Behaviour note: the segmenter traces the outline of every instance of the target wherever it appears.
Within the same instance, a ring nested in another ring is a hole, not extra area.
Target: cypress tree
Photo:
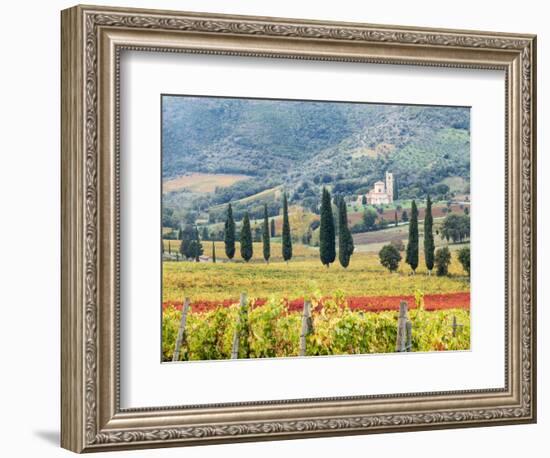
[[[393,184],[393,200],[395,201],[399,199],[398,190],[397,178],[394,175]]]
[[[418,241],[418,212],[415,201],[413,199],[411,207],[411,215],[409,225],[409,235],[406,256],[406,263],[410,265],[414,273],[418,265],[418,254],[419,246]]]
[[[329,191],[324,188],[323,187],[320,217],[320,258],[322,263],[328,267],[329,267],[330,263],[334,262],[336,256],[335,241],[335,228],[330,195]]]
[[[276,235],[275,220],[273,219],[272,218],[270,223],[271,231],[271,237],[275,237]]]
[[[263,255],[264,259],[268,264],[270,256],[270,232],[267,208],[267,204],[264,204],[264,211],[263,234],[262,238],[263,240]]]
[[[397,211],[395,211],[394,220],[394,225],[397,226],[398,226],[398,218]]]
[[[424,222],[424,250],[425,260],[426,266],[430,274],[434,266],[434,255],[435,249],[433,231],[432,203],[429,195],[427,201],[426,212]]]
[[[283,196],[283,216],[282,239],[282,252],[283,258],[287,263],[292,257],[292,243],[291,236],[289,219],[288,214],[288,205],[286,192]]]
[[[349,264],[352,253],[353,255],[354,248],[353,239],[350,230],[348,226],[347,211],[346,205],[343,199],[339,202],[339,251],[338,255],[340,264],[345,268],[347,268]]]
[[[234,258],[235,252],[235,223],[233,217],[232,208],[230,203],[228,207],[224,230],[224,235],[225,251],[226,255],[230,260]]]
[[[197,227],[195,227],[193,244],[194,254],[193,252],[194,256],[196,262],[199,262],[199,258],[203,253],[204,252],[203,247],[200,240],[199,231]]]
[[[212,262],[215,263],[216,263],[216,258],[215,243],[216,242],[212,241]]]
[[[240,239],[240,249],[241,257],[247,262],[252,258],[253,252],[253,246],[251,230],[249,216],[247,211],[244,216],[241,230]]]

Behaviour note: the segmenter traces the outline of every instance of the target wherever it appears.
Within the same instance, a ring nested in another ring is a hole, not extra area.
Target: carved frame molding
[[[536,41],[535,36],[312,21],[78,6],[62,11],[62,446],[77,452],[99,450],[302,437],[533,422],[536,417],[536,307],[536,238],[535,83]],[[118,350],[118,188],[119,56],[123,49],[159,52],[188,52],[266,57],[499,69],[506,71],[507,85],[507,172],[506,204],[507,208],[507,316],[506,389],[462,392],[329,399],[223,405],[121,410],[119,405]],[[349,415],[336,414],[343,405],[349,406]]]

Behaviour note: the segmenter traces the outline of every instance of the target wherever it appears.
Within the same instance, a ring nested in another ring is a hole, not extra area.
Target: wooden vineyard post
[[[452,327],[452,336],[455,337],[456,337],[458,328],[463,327],[463,325],[457,323],[456,315],[453,316]]]
[[[412,324],[408,317],[408,307],[407,302],[401,300],[400,305],[399,314],[397,328],[397,333],[396,352],[406,352],[411,350],[412,346]]]
[[[186,297],[182,308],[182,312],[180,324],[177,337],[172,361],[178,361],[179,357],[180,349],[184,339],[187,316],[189,307],[190,301],[188,297]]]
[[[412,322],[409,320],[407,320],[406,324],[407,338],[406,347],[406,351],[410,352],[412,348]]]
[[[310,301],[304,301],[303,313],[302,318],[302,325],[300,339],[300,345],[299,356],[306,356],[306,339],[307,335],[311,333],[313,329],[312,330],[311,305]]]
[[[455,337],[456,335],[457,327],[457,323],[456,316],[453,316],[452,329],[452,336]]]
[[[231,359],[237,359],[239,351],[240,334],[241,326],[245,323],[241,323],[241,313],[238,314],[237,321],[237,325],[236,329],[234,333],[232,346]],[[241,293],[240,298],[240,311],[247,306],[247,297],[246,293]]]

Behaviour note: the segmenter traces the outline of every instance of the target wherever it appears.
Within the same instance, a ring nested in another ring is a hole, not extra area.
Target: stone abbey
[[[393,202],[394,178],[391,172],[386,171],[385,176],[385,181],[377,181],[372,189],[368,193],[364,194],[360,194],[357,199],[357,203],[360,204],[363,202],[363,197],[365,197],[367,205],[373,205],[388,204]]]

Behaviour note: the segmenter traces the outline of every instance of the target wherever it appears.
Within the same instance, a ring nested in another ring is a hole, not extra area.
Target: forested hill
[[[351,194],[383,177],[384,171],[391,170],[398,179],[403,192],[412,196],[448,177],[460,177],[469,183],[470,153],[470,108],[380,105],[356,103],[309,102],[219,98],[164,96],[162,104],[163,178],[170,178],[192,172],[242,174],[251,176],[246,185],[257,188],[283,184],[292,189],[307,183],[330,183],[345,194]]]

